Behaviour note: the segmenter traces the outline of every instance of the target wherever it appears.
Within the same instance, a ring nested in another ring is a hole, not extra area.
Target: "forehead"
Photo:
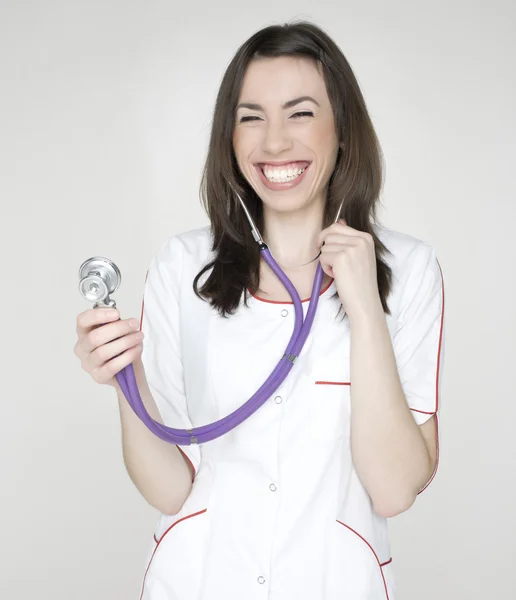
[[[245,73],[239,97],[239,102],[252,102],[264,105],[268,103],[278,104],[300,96],[309,95],[318,100],[323,101],[328,98],[324,79],[316,62],[308,58],[283,56],[275,58],[261,58],[251,61]]]

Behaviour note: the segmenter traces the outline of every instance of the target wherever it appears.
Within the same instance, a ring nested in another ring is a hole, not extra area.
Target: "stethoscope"
[[[287,290],[293,301],[295,315],[293,332],[283,355],[268,378],[250,399],[232,413],[213,423],[187,430],[168,427],[154,420],[148,413],[139,394],[133,366],[129,364],[118,372],[115,377],[128,402],[136,414],[152,433],[161,439],[176,445],[202,444],[222,436],[240,424],[260,408],[282,384],[298,358],[312,327],[318,303],[324,272],[319,261],[315,275],[309,304],[304,320],[302,303],[294,286],[276,262],[239,194],[234,189],[251,227],[252,236],[259,246],[260,254]],[[116,308],[116,302],[108,296],[117,290],[121,282],[121,273],[117,266],[107,258],[97,256],[85,260],[79,270],[79,291],[84,298],[94,302],[93,308],[107,307]],[[342,202],[334,222],[338,220],[344,202]]]

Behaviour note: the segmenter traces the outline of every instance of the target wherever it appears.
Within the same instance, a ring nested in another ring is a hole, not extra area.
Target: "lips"
[[[294,161],[290,160],[274,162],[265,162],[255,163],[255,166],[259,166],[262,170],[266,166],[273,168],[277,168],[284,167],[287,165],[293,168],[305,168],[310,165],[311,161],[295,160]]]

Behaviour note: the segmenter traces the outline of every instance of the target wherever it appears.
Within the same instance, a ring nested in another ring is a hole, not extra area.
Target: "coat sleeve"
[[[442,272],[433,247],[425,242],[419,242],[406,260],[407,264],[402,275],[402,284],[397,327],[393,340],[393,348],[395,355],[401,384],[410,409],[416,422],[421,425],[432,416],[437,414],[440,406],[440,392],[444,352],[444,286]]]
[[[192,428],[184,384],[180,334],[180,295],[182,256],[182,246],[173,236],[163,245],[152,259],[147,272],[143,295],[140,327],[145,336],[143,343],[142,359],[149,388],[165,425],[181,429],[188,429]],[[191,464],[196,475],[201,461],[201,450],[196,444],[187,446],[177,446]]]

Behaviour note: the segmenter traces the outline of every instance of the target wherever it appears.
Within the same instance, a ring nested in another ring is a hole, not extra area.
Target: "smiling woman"
[[[241,46],[230,63],[222,80],[215,107],[209,150],[205,166],[201,191],[203,203],[211,222],[216,258],[203,267],[195,281],[196,292],[224,315],[233,314],[239,305],[242,293],[247,303],[248,296],[264,290],[266,277],[270,280],[269,293],[284,294],[260,257],[235,193],[239,193],[280,265],[304,265],[319,253],[316,244],[317,233],[332,223],[343,200],[343,213],[349,225],[373,236],[377,261],[379,294],[385,311],[390,311],[386,301],[391,285],[391,270],[383,257],[388,251],[370,223],[376,218],[376,206],[382,185],[381,150],[357,80],[346,58],[332,39],[318,27],[304,22],[289,25],[268,27],[256,33]],[[300,274],[292,273],[300,288],[306,290],[311,273]],[[201,283],[201,276],[209,270],[209,276]],[[274,214],[273,220],[266,224],[268,214]],[[225,268],[226,261],[231,261],[233,268]]]
[[[123,395],[119,395],[124,431],[124,459],[134,482],[161,512],[152,540],[141,592],[141,600],[236,600],[259,597],[275,600],[394,600],[395,589],[386,519],[407,510],[436,473],[438,452],[437,421],[443,358],[444,298],[442,275],[434,249],[426,242],[380,225],[375,216],[382,183],[381,152],[357,81],[343,53],[325,32],[310,23],[265,27],[243,44],[229,65],[218,93],[201,192],[211,225],[170,237],[152,261],[145,284],[140,324],[146,340],[134,370],[150,410],[165,426],[185,429],[194,438],[180,448],[151,438],[128,412]],[[259,409],[215,440],[201,444],[192,431],[216,426],[258,390],[281,358],[293,368],[273,389],[266,386]],[[80,356],[97,374],[106,368],[98,360],[114,356],[120,369],[128,355],[106,342],[122,334],[108,325],[80,333]],[[308,320],[311,326],[300,351],[291,352],[290,335]],[[261,257],[269,249],[292,283],[279,279],[277,266]],[[248,227],[246,210],[264,238]]]

